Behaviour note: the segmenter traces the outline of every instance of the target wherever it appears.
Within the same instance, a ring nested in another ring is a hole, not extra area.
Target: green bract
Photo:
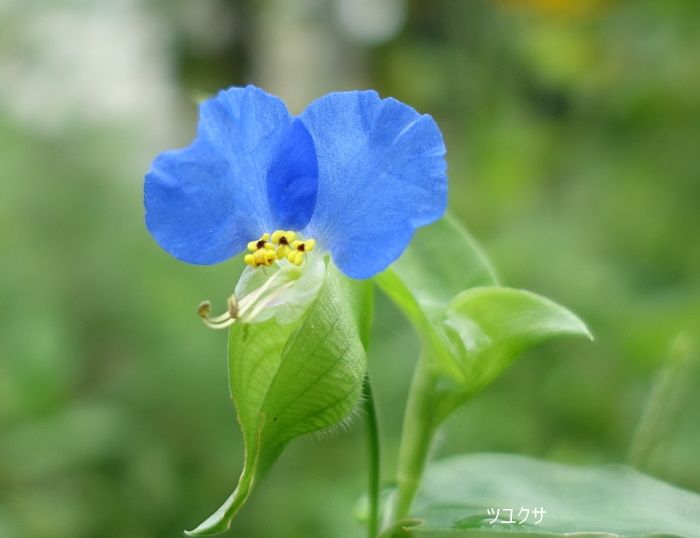
[[[358,401],[365,369],[366,356],[360,336],[365,296],[364,284],[349,282],[330,264],[317,297],[302,316],[291,323],[281,324],[274,318],[258,323],[236,323],[231,327],[229,339],[229,360],[230,386],[245,444],[244,467],[235,491],[217,511],[188,535],[215,534],[228,528],[232,519],[247,499],[255,484],[274,462],[287,444],[298,436],[333,426],[347,417]]]

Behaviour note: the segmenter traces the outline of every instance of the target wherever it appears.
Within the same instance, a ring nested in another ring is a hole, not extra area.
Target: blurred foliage
[[[696,58],[700,43],[700,8],[692,1],[406,1],[405,21],[396,35],[371,45],[340,34],[332,1],[308,3],[306,24],[323,30],[325,42],[309,49],[318,56],[335,46],[358,73],[357,86],[372,86],[436,117],[446,136],[451,184],[451,206],[491,255],[504,283],[542,293],[578,312],[596,334],[597,345],[555,344],[518,363],[492,387],[449,421],[438,452],[509,451],[573,463],[624,461],[652,383],[679,332],[695,340],[676,390],[675,412],[664,416],[664,435],[648,453],[648,472],[688,488],[700,491],[700,407],[698,345],[700,321],[700,156],[700,76]],[[143,228],[141,201],[142,174],[157,151],[184,143],[194,129],[191,95],[253,80],[266,59],[255,45],[263,13],[282,2],[212,2],[131,2],[143,16],[156,17],[167,31],[152,37],[165,45],[182,125],[153,135],[144,125],[171,125],[161,110],[140,119],[73,120],[47,133],[16,111],[20,94],[7,89],[23,36],[15,23],[45,8],[46,2],[11,2],[0,9],[0,44],[3,72],[0,112],[0,248],[0,531],[0,538],[175,536],[201,519],[234,485],[243,451],[227,387],[225,335],[205,330],[194,313],[199,300],[224,298],[232,289],[239,270],[236,260],[214,267],[185,266],[161,252]],[[364,487],[364,442],[361,427],[292,445],[233,527],[235,536],[351,536],[362,534],[350,511]],[[391,480],[404,401],[416,351],[415,339],[397,310],[380,299],[370,360],[384,428],[385,477]],[[38,89],[37,109],[61,105],[51,94],[66,83],[54,73]],[[292,46],[283,32],[268,47]],[[124,87],[146,86],[150,80],[123,80]],[[66,1],[71,10],[99,3]],[[195,25],[197,5],[210,14]],[[320,73],[291,73],[291,77],[312,79]]]

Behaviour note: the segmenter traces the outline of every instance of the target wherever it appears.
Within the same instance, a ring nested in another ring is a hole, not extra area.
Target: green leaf
[[[424,355],[439,377],[445,378],[437,395],[438,421],[466,399],[488,385],[523,351],[547,340],[561,336],[591,336],[584,323],[568,310],[544,298],[525,291],[497,286],[497,281],[490,263],[472,238],[456,221],[448,217],[427,227],[419,229],[410,246],[392,268],[375,277],[377,284],[402,310],[417,331],[424,347]]]
[[[443,320],[444,335],[449,339],[452,352],[466,380],[452,397],[455,405],[483,388],[491,382],[521,353],[534,346],[559,336],[582,336],[593,339],[584,323],[569,310],[545,298],[527,291],[501,287],[487,287],[468,290],[457,295],[449,304]]]
[[[301,435],[321,430],[337,424],[346,418],[358,402],[367,360],[359,333],[367,328],[357,326],[363,318],[361,310],[368,300],[366,288],[359,291],[330,264],[318,296],[303,317],[291,324],[281,325],[274,319],[252,324],[233,324],[229,339],[230,386],[245,444],[244,467],[236,489],[223,505],[189,535],[209,535],[226,530],[237,512],[247,499],[255,484],[274,462],[289,441]]]
[[[427,538],[436,537],[491,537],[524,536],[530,538],[575,536],[579,538],[631,537],[638,538],[658,538],[662,537],[696,538],[700,536],[700,495],[680,489],[620,465],[587,467],[578,467],[541,461],[519,456],[491,454],[477,454],[451,458],[430,465],[412,511],[413,520],[402,528],[382,536]],[[511,515],[502,509],[513,509],[513,520],[524,519],[527,510],[531,510],[523,524],[490,523],[495,517],[488,514],[488,509],[501,509],[500,520],[509,520]],[[541,507],[546,511],[538,525],[531,511]]]
[[[457,366],[441,333],[441,322],[445,309],[454,296],[466,289],[477,286],[488,286],[497,284],[497,279],[489,261],[474,240],[458,222],[448,216],[443,219],[426,227],[419,228],[406,251],[390,268],[375,277],[375,281],[386,295],[390,297],[404,313],[416,330],[422,341],[428,357],[447,375],[458,381],[464,381],[463,374]]]

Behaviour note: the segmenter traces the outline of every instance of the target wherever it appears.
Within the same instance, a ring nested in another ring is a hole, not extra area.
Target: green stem
[[[375,538],[379,530],[379,507],[380,485],[380,452],[379,433],[377,415],[369,375],[370,374],[366,374],[364,379],[363,388],[363,402],[365,413],[365,422],[367,430],[368,468],[368,505],[369,503],[367,526],[369,538]]]
[[[393,512],[393,522],[408,516],[414,498],[416,494],[424,471],[432,441],[439,422],[435,406],[435,397],[436,379],[430,368],[425,357],[421,357],[416,368],[409,394],[404,421],[399,453],[398,471],[397,476],[398,487],[396,500]]]
[[[689,369],[692,363],[693,347],[693,342],[687,334],[681,333],[676,337],[671,346],[667,358],[659,371],[653,384],[632,440],[627,459],[627,463],[641,470],[645,469],[654,450],[665,435],[667,427],[678,410],[680,402],[683,398]]]

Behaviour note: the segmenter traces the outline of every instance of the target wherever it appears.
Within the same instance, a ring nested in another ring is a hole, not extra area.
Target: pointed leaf
[[[442,220],[417,230],[411,243],[404,253],[390,268],[375,277],[375,281],[385,294],[389,296],[404,313],[422,339],[427,354],[444,373],[458,381],[464,381],[463,375],[454,360],[439,330],[443,313],[452,298],[463,290],[476,286],[488,286],[497,284],[497,279],[489,261],[474,240],[460,224],[447,215]]]
[[[460,294],[450,302],[443,321],[445,332],[451,343],[451,348],[467,380],[463,389],[477,391],[495,379],[518,355],[529,348],[553,338],[563,336],[582,336],[593,339],[584,323],[569,310],[543,297],[527,291],[503,287],[473,288]]]
[[[423,353],[438,378],[440,389],[435,396],[436,424],[446,417],[453,409],[494,380],[520,353],[531,347],[558,336],[577,335],[591,337],[588,329],[573,313],[547,299],[525,291],[499,287],[490,263],[470,235],[454,219],[447,218],[418,230],[411,245],[392,268],[375,277],[376,283],[404,313],[419,335],[424,348]]]

